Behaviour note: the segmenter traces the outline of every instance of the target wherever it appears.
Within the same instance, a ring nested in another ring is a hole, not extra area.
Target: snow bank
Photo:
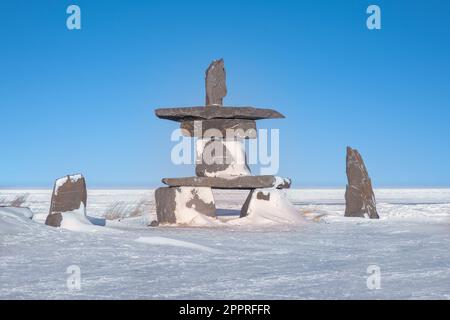
[[[33,213],[30,208],[26,207],[0,207],[0,212],[5,215],[15,215],[21,217],[27,218],[28,219],[32,219],[33,217]]]
[[[29,208],[5,207],[0,207],[0,234],[14,234],[23,232],[25,230],[38,226],[38,224],[31,220],[33,216],[32,212]]]
[[[211,248],[193,243],[169,238],[161,237],[139,237],[134,241],[141,243],[149,244],[153,245],[170,246],[185,248],[196,250],[204,252],[215,253],[221,253],[221,251],[216,249]]]
[[[283,190],[273,189],[256,189],[253,193],[250,200],[247,211],[247,216],[239,219],[229,220],[226,224],[233,225],[255,225],[278,224],[295,224],[304,223],[305,220],[296,207],[290,203],[286,196],[285,192]]]
[[[116,231],[110,228],[107,228],[101,225],[97,225],[93,224],[85,214],[84,206],[79,209],[68,212],[63,213],[60,228],[73,231],[80,232],[111,232]]]

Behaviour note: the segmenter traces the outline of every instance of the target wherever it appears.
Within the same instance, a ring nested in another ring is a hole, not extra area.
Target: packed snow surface
[[[146,226],[156,217],[152,190],[88,190],[87,220],[74,213],[71,230],[46,226],[44,222],[49,209],[52,190],[0,190],[0,196],[11,198],[22,193],[30,193],[25,206],[30,207],[34,214],[32,218],[0,208],[0,299],[7,299],[293,299],[366,299],[370,298],[393,299],[450,299],[450,189],[375,189],[379,219],[345,218],[344,189],[299,189],[288,191],[287,196],[298,210],[302,223],[250,224],[236,225],[232,223],[248,193],[239,191],[222,191],[214,192],[220,218],[218,223],[200,227],[165,226],[154,228]],[[135,203],[146,199],[144,215],[115,220],[102,219],[116,201]],[[79,266],[81,273],[81,290],[71,290],[67,285],[69,266]],[[380,289],[368,289],[368,268],[374,265],[380,267]]]

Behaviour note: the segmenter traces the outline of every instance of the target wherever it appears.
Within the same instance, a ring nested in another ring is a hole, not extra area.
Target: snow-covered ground
[[[50,205],[51,190],[0,190],[0,198],[13,198],[19,194],[30,193],[24,206],[29,206],[35,214],[33,220],[6,213],[0,215],[0,298],[51,299],[318,299],[374,298],[391,299],[401,298],[450,299],[450,189],[375,189],[380,220],[344,218],[344,189],[298,189],[288,191],[288,197],[306,219],[306,223],[267,225],[236,225],[225,222],[206,227],[146,227],[155,217],[152,190],[88,190],[87,213],[97,225],[79,232],[48,227],[43,224]],[[221,219],[225,221],[238,211],[247,194],[239,191],[217,191],[215,196]],[[102,219],[116,201],[127,203],[143,203],[144,216],[133,217],[104,223]],[[81,290],[69,290],[67,267],[79,266],[81,273]],[[367,285],[368,269],[373,264],[380,268],[381,289],[370,290]]]

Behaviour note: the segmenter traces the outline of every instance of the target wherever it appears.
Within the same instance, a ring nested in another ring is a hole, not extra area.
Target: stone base
[[[48,215],[45,222],[46,225],[54,227],[60,227],[63,218],[61,213],[50,213],[52,214],[48,214]]]
[[[216,212],[215,203],[211,188],[201,187],[160,187],[155,192],[155,198],[157,215],[157,219],[159,223],[173,224],[178,223],[186,224],[200,216],[216,217]]]

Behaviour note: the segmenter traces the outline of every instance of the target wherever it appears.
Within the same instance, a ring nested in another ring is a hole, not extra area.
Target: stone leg
[[[180,223],[188,223],[199,216],[216,217],[216,212],[215,203],[211,188],[203,187],[160,187],[155,192],[155,198],[158,223],[167,223],[171,224]]]
[[[242,218],[248,215],[249,206],[254,193],[255,189],[252,189],[249,193],[241,209],[240,216],[240,218]]]

